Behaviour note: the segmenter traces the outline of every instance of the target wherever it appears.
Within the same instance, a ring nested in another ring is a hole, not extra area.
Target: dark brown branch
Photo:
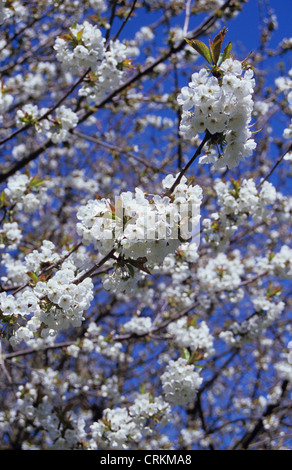
[[[170,196],[173,192],[174,190],[180,182],[182,178],[192,164],[201,153],[205,144],[206,144],[209,139],[210,141],[211,136],[207,131],[203,139],[192,158],[189,161],[184,167],[179,174],[171,187],[166,191],[164,195],[166,196]]]
[[[62,97],[58,102],[47,111],[39,118],[38,118],[37,122],[41,122],[42,120],[46,118],[54,112],[67,98],[76,88],[84,79],[89,72],[90,70],[89,68]],[[13,132],[12,134],[1,141],[0,142],[0,146],[7,142],[8,141],[14,138],[15,136],[33,126],[31,125],[33,124],[28,124]]]
[[[129,87],[134,83],[150,73],[159,65],[164,62],[174,54],[179,52],[184,49],[187,44],[184,38],[175,46],[171,46],[168,51],[163,54],[152,63],[146,67],[130,78],[116,90],[111,93],[103,100],[97,105],[90,110],[80,119],[80,123],[85,121],[89,117],[106,104],[112,101],[113,98]],[[194,39],[207,32],[209,27],[210,27],[217,21],[219,12],[223,12],[230,6],[234,3],[234,0],[227,0],[222,6],[222,7],[214,12],[200,25],[188,35],[188,39]]]
[[[115,249],[112,249],[108,254],[92,267],[73,282],[76,284],[78,284],[80,283],[85,279],[89,277],[95,273],[96,271],[97,270],[110,259],[113,258],[114,252],[115,254]]]
[[[157,65],[161,64],[174,54],[182,50],[187,44],[184,39],[176,46],[172,46],[166,53],[161,55],[158,59],[151,64],[140,71],[125,82],[118,88],[111,93],[106,97],[97,105],[89,111],[84,114],[79,120],[79,124],[83,123],[99,109],[112,101],[114,97],[129,87],[134,83],[153,71]],[[234,3],[234,0],[227,0],[222,6],[222,7],[214,12],[200,25],[188,35],[188,39],[194,39],[208,31],[208,28],[212,26],[218,19],[218,13],[223,12]],[[8,171],[0,175],[0,183],[35,159],[45,150],[53,145],[52,141],[50,139],[48,142],[23,159],[18,162]]]
[[[120,34],[124,28],[129,19],[135,8],[135,6],[137,2],[137,0],[134,0],[130,10],[128,14],[124,20],[120,28],[116,34],[113,40],[117,40]]]
[[[283,155],[280,157],[270,171],[257,186],[257,190],[265,181],[267,181],[272,174],[278,166],[282,161],[287,154],[287,153],[292,152],[292,144],[290,144],[290,145]]]
[[[264,427],[264,419],[272,414],[275,409],[279,407],[280,404],[286,393],[289,382],[285,379],[282,383],[281,390],[282,390],[281,395],[277,403],[274,403],[267,406],[262,416],[258,420],[253,429],[245,434],[241,440],[235,444],[232,450],[247,450],[249,446],[259,434],[263,431]]]

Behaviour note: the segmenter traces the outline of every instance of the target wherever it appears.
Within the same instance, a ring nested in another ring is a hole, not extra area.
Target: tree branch
[[[286,393],[289,382],[287,380],[283,380],[281,388],[282,392],[280,397],[277,403],[268,405],[262,416],[258,420],[256,424],[252,430],[246,433],[240,441],[235,444],[232,450],[247,450],[252,441],[264,430],[264,418],[270,416],[273,412],[280,404]]]
[[[207,131],[204,137],[196,151],[192,158],[189,161],[181,171],[173,184],[164,194],[166,196],[170,196],[173,192],[174,190],[180,182],[182,178],[192,164],[201,153],[203,149],[204,146],[211,137],[211,134]]]

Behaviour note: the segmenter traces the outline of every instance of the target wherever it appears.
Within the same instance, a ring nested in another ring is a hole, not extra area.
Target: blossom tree
[[[291,38],[284,38],[274,47],[272,39],[277,27],[277,17],[266,2],[260,2],[259,46],[250,52],[229,37],[228,26],[239,19],[248,5],[248,0],[84,0],[80,1],[58,0],[37,1],[0,0],[1,37],[0,156],[0,363],[1,383],[0,430],[2,450],[184,450],[291,449],[291,401],[292,365],[291,291],[292,265],[291,227],[292,93]]]

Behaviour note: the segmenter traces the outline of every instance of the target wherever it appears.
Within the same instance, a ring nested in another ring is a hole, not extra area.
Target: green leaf
[[[211,55],[209,49],[202,41],[196,40],[191,40],[185,39],[188,44],[193,48],[210,64],[211,64],[212,58],[211,60]]]
[[[29,183],[29,187],[37,187],[42,185],[43,184],[43,180],[36,178],[38,177],[33,177],[33,178]]]
[[[82,29],[78,31],[76,35],[76,38],[79,44],[82,40],[82,36],[84,29]]]
[[[225,36],[227,32],[227,28],[225,26],[215,37],[212,41],[209,42],[210,46],[210,50],[212,59],[214,65],[218,65],[217,64],[219,60],[223,41]]]
[[[5,205],[6,195],[4,191],[4,189],[0,194],[0,206],[4,206]]]
[[[32,283],[37,283],[38,281],[38,276],[35,272],[31,271],[25,273],[30,277],[30,279],[34,282]]]
[[[189,362],[191,356],[190,353],[187,348],[183,348],[184,359]]]
[[[231,42],[229,42],[226,47],[225,47],[222,55],[222,59],[221,62],[225,61],[226,59],[230,58],[232,46]]]
[[[140,387],[140,392],[141,394],[145,394],[146,393],[146,389],[145,384],[142,384]]]

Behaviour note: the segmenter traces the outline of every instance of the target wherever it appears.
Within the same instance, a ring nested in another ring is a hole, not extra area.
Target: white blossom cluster
[[[287,380],[291,385],[292,381],[292,364],[287,361],[282,361],[275,364],[275,368],[279,376],[282,380]]]
[[[254,264],[254,271],[259,274],[266,272],[276,276],[280,279],[292,279],[292,250],[289,246],[284,244],[278,252],[274,252],[270,253],[263,257],[257,257]]]
[[[98,192],[99,186],[98,182],[94,178],[90,178],[86,177],[84,169],[76,169],[66,176],[62,178],[62,184],[64,188],[70,188],[75,189],[79,191],[83,190],[90,194],[94,194]],[[60,182],[61,184],[61,179]]]
[[[83,312],[88,309],[93,298],[93,282],[89,277],[78,283],[74,282],[76,277],[76,266],[67,260],[62,264],[62,268],[58,270],[52,278],[45,282],[39,280],[34,289],[34,294],[38,297],[42,307],[37,315],[46,327],[41,334],[45,335],[54,333],[62,328],[66,328],[71,324],[76,327],[81,325],[83,318]]]
[[[203,0],[198,0],[196,3],[196,7],[199,11],[206,12],[215,10],[221,7],[224,2],[224,0],[207,0],[209,1]]]
[[[165,275],[170,279],[170,284],[163,280],[158,284],[159,294],[161,299],[165,304],[165,308],[175,311],[178,309],[182,310],[190,306],[194,302],[195,294],[194,289],[190,286],[188,281],[190,278],[190,263],[195,262],[198,257],[198,252],[199,240],[195,238],[189,243],[183,243],[179,248],[179,257],[177,253],[171,253],[167,255],[163,261],[163,263],[153,267],[153,273],[160,273]]]
[[[182,444],[185,448],[192,448],[194,443],[196,442],[200,442],[200,444],[204,447],[205,447],[204,442],[205,442],[204,437],[204,431],[201,429],[190,429],[186,428],[181,430],[181,434]]]
[[[292,365],[292,341],[289,341],[288,346],[287,344],[288,351],[289,351],[287,355],[287,359],[290,365],[291,363]]]
[[[6,247],[8,247],[12,250],[16,249],[22,238],[22,232],[20,228],[18,223],[15,221],[11,222],[5,221],[0,229],[0,248],[2,249]]]
[[[30,103],[31,99],[35,102],[41,98],[46,92],[49,81],[52,81],[56,78],[57,70],[56,64],[48,61],[41,61],[36,64],[34,63],[29,65],[29,69],[24,73],[20,72],[12,76],[8,77],[3,91],[7,93],[8,89],[14,96],[21,96],[21,103],[25,102]],[[9,55],[9,50],[6,46],[5,50],[0,52],[0,58],[4,59],[4,52]],[[4,43],[0,41],[0,45],[4,46]]]
[[[34,105],[30,103],[26,104],[22,107],[23,108],[17,110],[16,115],[16,125],[20,128],[25,126],[28,124],[33,124],[37,125],[37,121],[47,110],[47,108],[43,108],[39,109],[37,105]],[[39,132],[40,132],[45,129],[44,128],[44,123],[40,124],[36,127]],[[45,123],[47,124],[47,120]]]
[[[118,295],[126,293],[126,294],[130,295],[135,293],[137,289],[137,285],[141,278],[141,273],[136,270],[134,275],[132,271],[131,274],[127,266],[117,266],[112,274],[106,275],[102,278],[103,288],[109,292],[113,292]]]
[[[173,120],[167,117],[163,117],[159,115],[149,114],[147,115],[142,117],[138,119],[137,120],[137,127],[138,125],[140,130],[141,129],[146,128],[147,125],[152,126],[155,128],[160,129],[173,128],[174,124]]]
[[[0,84],[0,122],[3,122],[3,118],[5,114],[13,102],[14,98],[9,92],[8,94],[4,86],[2,81]],[[0,46],[1,48],[1,44],[0,42]]]
[[[0,25],[2,25],[6,20],[12,16],[13,12],[13,10],[5,6],[6,2],[5,0],[0,0]]]
[[[291,91],[292,87],[292,68],[290,68],[289,72],[288,70],[288,75],[282,75],[278,77],[275,79],[275,83],[277,91],[285,94],[285,95],[289,93]]]
[[[56,247],[52,242],[48,240],[43,240],[42,244],[38,250],[34,250],[25,256],[25,266],[27,271],[32,271],[37,273],[41,271],[43,264],[52,264],[57,262],[61,259],[60,255],[56,251]]]
[[[206,266],[202,266],[197,269],[197,278],[203,288],[207,289],[209,293],[224,291],[231,291],[238,288],[241,282],[241,277],[244,273],[244,267],[241,259],[241,255],[238,250],[234,250],[228,257],[225,253],[220,253],[215,257],[207,262]]]
[[[181,134],[188,139],[194,138],[200,133],[207,131],[211,134],[221,134],[224,138],[224,148],[223,153],[217,156],[211,154],[201,158],[199,163],[214,163],[216,168],[227,166],[231,168],[237,166],[239,162],[252,155],[252,152],[256,145],[249,127],[253,106],[252,94],[255,83],[252,70],[243,71],[241,62],[231,59],[226,59],[220,67],[223,77],[220,81],[216,76],[210,76],[206,69],[202,69],[192,75],[192,79],[188,86],[183,87],[177,99],[183,110],[180,126]]]
[[[34,213],[40,206],[44,205],[47,200],[47,187],[45,181],[38,180],[38,178],[30,177],[26,174],[20,174],[18,173],[8,178],[7,186],[4,190],[5,198],[6,203],[11,206],[13,205],[17,211],[22,210],[26,213]]]
[[[163,300],[169,308],[174,310],[178,309],[182,310],[188,307],[193,303],[194,303],[195,293],[189,286],[181,281],[182,282],[177,281],[165,286],[165,283],[160,283],[158,287],[161,293],[161,300]]]
[[[18,317],[21,316],[29,316],[32,311],[37,308],[37,298],[28,290],[21,292],[18,296],[14,296],[5,292],[0,292],[0,312],[3,317],[7,316],[11,316],[13,315]]]
[[[283,138],[286,139],[292,139],[292,116],[288,127],[284,129],[283,134]],[[287,96],[288,106],[290,112],[292,113],[292,91],[290,91]],[[292,152],[288,152],[284,158],[284,159],[288,160],[292,160]]]
[[[288,37],[290,38],[283,38],[283,39],[279,45],[282,49],[291,49],[292,47],[292,37]]]
[[[68,140],[69,135],[69,131],[77,126],[78,122],[78,115],[69,108],[62,104],[56,111],[55,121],[54,125],[46,135],[55,143],[62,142]]]
[[[204,359],[210,356],[214,352],[213,343],[214,338],[211,334],[208,326],[204,320],[197,325],[193,325],[189,322],[187,317],[183,317],[178,320],[169,324],[167,330],[170,335],[172,335],[174,341],[179,347],[184,348],[188,348],[192,353],[198,351],[202,352]]]
[[[290,121],[288,127],[285,128],[282,135],[284,139],[291,139],[292,133],[292,120],[291,116],[292,110],[292,67],[288,72],[288,76],[280,76],[275,79],[275,83],[278,93],[282,93],[287,101],[287,107],[288,113],[287,113],[290,117]],[[290,161],[292,160],[292,152],[288,152],[283,159]],[[287,43],[287,44],[291,43],[291,38]]]
[[[57,69],[56,64],[46,61],[41,61],[36,64],[30,66],[30,71],[24,75],[22,80],[19,84],[19,89],[27,95],[27,96],[38,99],[43,95],[45,91],[47,86],[48,80],[55,80],[57,73]],[[13,87],[13,76],[9,81],[10,82],[11,79]]]
[[[121,84],[125,74],[125,70],[130,63],[129,54],[130,52],[127,46],[118,40],[114,41],[111,40],[109,44],[109,50],[104,51],[104,57],[96,72],[97,80],[85,84],[79,91],[79,96],[85,96],[89,102],[99,103],[109,92],[117,88]]]
[[[103,419],[91,425],[92,438],[91,448],[102,449],[115,449],[124,450],[128,448],[128,441],[139,442],[142,436],[140,428],[138,430],[134,421],[133,421],[126,408],[116,408],[114,409],[106,409],[103,413]]]
[[[123,350],[123,346],[121,342],[117,341],[109,341],[108,337],[102,334],[101,331],[102,329],[94,322],[90,322],[90,323],[85,334],[86,341],[82,343],[82,350],[87,352],[92,351],[102,355],[107,358],[116,362],[123,361],[125,357]],[[79,351],[80,353],[80,347],[78,346]]]
[[[70,33],[68,38],[58,37],[55,42],[54,48],[56,52],[56,57],[63,65],[65,70],[70,70],[71,72],[78,73],[80,69],[86,71],[86,69],[90,68],[95,72],[104,55],[104,48],[105,40],[102,36],[101,32],[96,25],[92,25],[87,21],[85,21],[81,24],[76,24],[70,27]]]
[[[5,268],[5,273],[0,277],[2,285],[5,285],[14,288],[12,287],[20,285],[24,282],[26,282],[29,280],[29,276],[26,274],[28,270],[26,266],[23,262],[23,260],[16,259],[8,252],[2,254],[1,261],[1,266]]]
[[[155,36],[152,30],[149,26],[142,26],[139,31],[136,32],[135,37],[135,43],[139,45],[139,46],[144,42],[151,41],[153,40]]]
[[[105,11],[107,8],[107,6],[105,0],[89,0],[89,3],[91,7],[92,8],[96,11],[101,12]]]
[[[34,345],[34,334],[41,329],[41,338],[53,337],[62,328],[66,328],[70,325],[80,326],[83,319],[83,312],[88,309],[93,298],[93,283],[90,277],[86,278],[81,282],[76,282],[76,276],[77,266],[71,261],[67,260],[63,261],[62,265],[48,281],[38,280],[38,273],[42,274],[42,266],[57,262],[61,259],[54,251],[54,245],[48,241],[44,241],[40,251],[35,250],[26,256],[21,271],[25,274],[24,279],[29,279],[27,272],[35,273],[36,279],[35,286],[27,286],[15,294],[0,293],[0,314],[5,322],[5,317],[15,319],[19,324],[10,340],[11,344],[16,345],[23,341]],[[19,322],[20,318],[27,318],[24,326]]]
[[[285,304],[282,300],[276,303],[263,294],[255,297],[252,301],[255,313],[241,323],[234,321],[229,329],[222,331],[219,335],[220,338],[230,345],[241,346],[249,342],[251,342],[260,337],[265,330],[278,318],[285,308]]]
[[[67,38],[59,37],[56,39],[54,47],[57,59],[61,62],[65,70],[76,73],[90,69],[94,74],[95,78],[83,85],[79,92],[79,96],[85,96],[90,101],[99,102],[112,90],[120,84],[124,76],[124,68],[127,68],[129,59],[127,46],[118,40],[109,42],[109,47],[105,48],[105,40],[96,25],[91,25],[87,20],[80,24],[76,24],[70,28],[70,33]]]
[[[61,13],[66,14],[66,15],[72,11],[76,11],[80,5],[79,0],[64,0],[58,5],[58,9]],[[105,0],[89,0],[85,2],[87,3],[90,8],[94,9],[94,12],[98,14],[103,12],[107,9],[107,5]],[[50,3],[54,4],[54,0],[50,0]]]
[[[130,320],[123,324],[123,330],[126,332],[134,333],[138,335],[144,335],[150,332],[152,325],[152,321],[151,317],[145,317],[133,316]]]
[[[33,124],[38,134],[44,134],[55,143],[67,141],[70,135],[69,131],[77,126],[78,122],[78,117],[76,113],[66,106],[62,105],[57,108],[54,118],[51,120],[43,118],[50,109],[44,108],[39,109],[37,105],[26,104],[22,108],[17,110],[16,117],[16,124],[20,128],[28,124]]]
[[[99,250],[101,254],[106,255],[113,249],[126,259],[138,260],[142,258],[147,262],[148,269],[152,264],[161,263],[168,254],[174,252],[181,244],[180,235],[184,235],[186,228],[186,217],[192,226],[197,225],[200,219],[199,209],[202,198],[202,189],[198,186],[188,185],[185,176],[176,187],[172,197],[154,195],[151,200],[141,189],[136,188],[134,194],[130,191],[122,192],[116,200],[114,207],[109,200],[103,199],[90,200],[85,206],[80,206],[76,217],[81,221],[77,223],[77,233],[81,236],[85,245],[94,244],[95,248]],[[105,288],[112,288],[114,284],[119,285],[124,281],[128,282],[129,287],[133,287],[130,273],[125,269],[114,273],[114,277],[107,278]],[[172,175],[168,175],[161,184],[166,189],[171,187],[175,179]]]
[[[193,365],[188,364],[186,359],[180,358],[175,361],[171,359],[166,366],[165,371],[161,376],[161,381],[164,394],[165,400],[172,405],[185,405],[192,401],[196,396],[196,394],[203,380],[195,369]]]
[[[60,384],[58,377],[58,371],[48,368],[32,371],[31,380],[24,385],[20,385],[16,394],[16,408],[18,419],[18,425],[21,430],[25,424],[25,418],[29,420],[36,428],[40,428],[46,431],[46,437],[48,448],[54,450],[62,449],[67,450],[74,449],[86,436],[84,419],[71,412],[69,418],[63,420],[58,413],[56,405],[56,400],[58,396]],[[66,393],[66,383],[64,381],[63,392]]]
[[[132,442],[139,442],[146,435],[151,435],[153,432],[153,423],[155,423],[155,418],[158,417],[167,423],[167,418],[170,412],[169,404],[160,397],[153,397],[148,393],[137,395],[133,404],[128,409],[119,407],[112,409],[108,408],[104,410],[102,419],[92,424],[90,428],[92,435],[92,439],[90,443],[92,449],[116,449],[123,450],[128,449]]]
[[[287,380],[292,391],[292,328],[289,318],[289,282],[292,278],[292,248],[289,244],[292,198],[288,195],[292,153],[283,154],[292,140],[292,69],[286,74],[281,66],[266,74],[264,65],[291,55],[292,40],[289,36],[272,49],[266,48],[277,21],[270,8],[262,10],[261,48],[242,62],[230,57],[231,43],[220,53],[229,21],[245,1],[207,0],[144,0],[138,1],[80,0],[0,0],[0,56],[2,80],[0,84],[0,139],[3,143],[0,164],[0,361],[2,395],[0,411],[0,449],[97,450],[236,448],[251,430],[249,448],[275,448],[291,444],[288,420],[281,419],[290,402],[281,382]],[[207,14],[201,36],[194,34],[195,17]],[[184,167],[184,142],[198,150]],[[199,39],[214,34],[214,41],[209,40],[210,60]],[[260,416],[263,432],[254,437],[253,428]],[[200,51],[208,62],[206,70],[199,65]],[[255,86],[254,71],[261,72],[259,86]],[[176,87],[187,76],[191,77],[179,92]],[[189,169],[200,150],[193,172]],[[273,160],[278,149],[283,158]],[[198,163],[211,165],[207,172]],[[200,229],[200,207],[204,218]],[[202,410],[196,411],[202,397]],[[172,20],[165,28],[165,18]]]
[[[226,182],[220,180],[216,180],[214,186],[217,197],[217,201],[220,208],[219,212],[214,212],[207,218],[202,221],[205,236],[207,241],[223,247],[234,233],[244,222],[248,217],[252,217],[254,221],[260,221],[264,220],[270,216],[269,206],[273,204],[276,200],[277,196],[276,190],[272,183],[265,181],[258,190],[254,181],[252,178],[240,181]],[[220,224],[220,230],[218,230],[218,224]]]
[[[253,179],[243,179],[237,191],[233,188],[230,182],[224,182],[221,180],[216,180],[214,187],[218,199],[218,203],[221,207],[220,213],[227,215],[243,216],[245,214],[251,214],[255,219],[258,218],[262,219],[264,210],[266,209],[266,206],[274,203],[276,199],[276,190],[272,183],[265,181],[258,191],[257,187]]]
[[[272,257],[270,261],[270,265],[272,270],[272,273],[277,276],[281,279],[292,279],[292,248],[288,247],[287,245],[283,245],[279,252],[275,253]]]

